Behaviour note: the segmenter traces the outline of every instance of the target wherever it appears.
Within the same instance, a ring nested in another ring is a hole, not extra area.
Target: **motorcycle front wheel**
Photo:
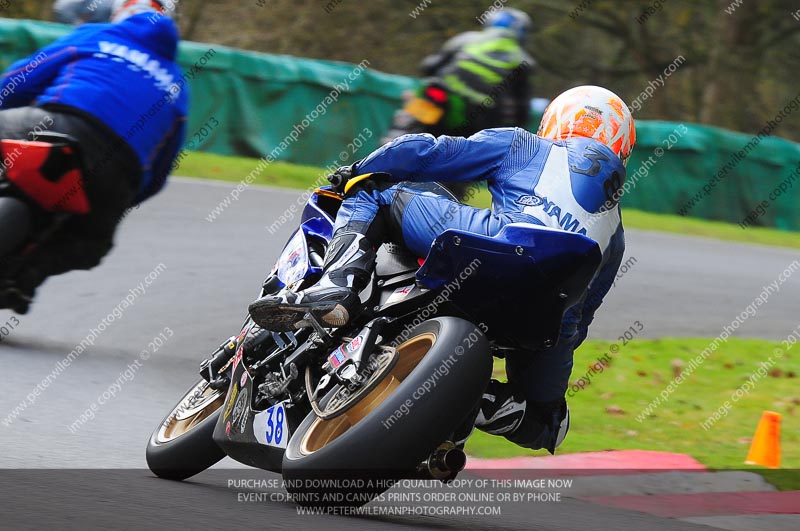
[[[183,480],[207,469],[222,459],[225,455],[221,448],[214,442],[212,437],[225,397],[225,392],[212,390],[205,380],[200,380],[187,391],[184,396],[153,432],[147,445],[146,458],[148,466],[155,475],[161,478],[175,480]]]

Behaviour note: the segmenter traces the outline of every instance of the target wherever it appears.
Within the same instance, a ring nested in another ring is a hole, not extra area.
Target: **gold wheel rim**
[[[428,353],[437,339],[434,333],[425,333],[410,339],[397,347],[399,358],[392,369],[376,386],[371,392],[345,412],[329,420],[317,418],[303,436],[300,446],[301,454],[308,455],[321,449],[339,437],[366,417],[381,405],[399,386]]]
[[[171,441],[190,431],[222,407],[224,403],[225,393],[221,391],[216,391],[210,388],[204,379],[193,387],[171,413],[160,429],[156,441],[161,444]]]

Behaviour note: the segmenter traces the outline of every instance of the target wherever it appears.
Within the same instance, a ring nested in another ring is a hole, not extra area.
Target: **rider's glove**
[[[357,163],[352,164],[354,165],[341,167],[327,177],[333,188],[333,191],[344,197],[352,196],[359,191],[364,191],[371,192],[375,190],[382,190],[387,188],[392,185],[391,176],[386,173],[370,173],[358,175],[354,168]]]
[[[355,164],[348,166],[343,166],[339,168],[327,177],[327,180],[331,183],[334,192],[338,193],[340,195],[344,195],[347,183],[354,175],[354,168]]]

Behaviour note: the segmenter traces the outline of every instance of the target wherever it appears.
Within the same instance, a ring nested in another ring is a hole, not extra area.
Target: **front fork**
[[[231,336],[228,340],[220,345],[212,354],[210,358],[204,360],[200,366],[200,376],[209,383],[209,386],[216,391],[227,389],[230,384],[230,377],[225,374],[229,367],[239,344],[239,337],[235,336]]]

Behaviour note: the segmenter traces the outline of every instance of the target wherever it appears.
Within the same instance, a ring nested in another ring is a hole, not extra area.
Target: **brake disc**
[[[329,420],[339,416],[347,411],[370,393],[393,368],[399,357],[397,349],[386,346],[380,346],[381,352],[371,355],[374,359],[369,362],[376,365],[364,382],[353,389],[343,384],[339,384],[329,393],[325,397],[318,406],[312,401],[312,406],[317,416],[324,420]]]

